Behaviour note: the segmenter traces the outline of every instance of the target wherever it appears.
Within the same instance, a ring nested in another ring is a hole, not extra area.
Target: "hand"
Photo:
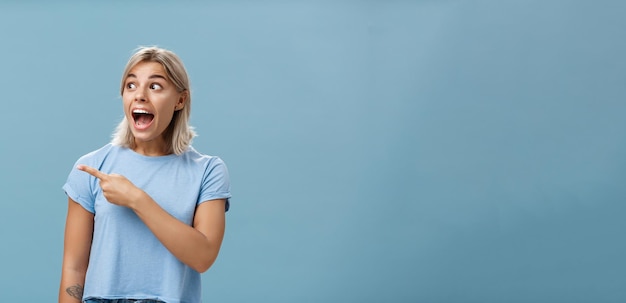
[[[86,172],[99,179],[99,183],[104,196],[110,203],[131,208],[132,204],[138,200],[144,192],[139,188],[137,187],[124,176],[117,174],[106,174],[94,168],[84,165],[78,165],[77,169]]]

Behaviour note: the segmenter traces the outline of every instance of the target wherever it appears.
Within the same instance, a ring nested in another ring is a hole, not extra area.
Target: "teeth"
[[[140,109],[136,109],[132,111],[134,112],[132,113],[137,114],[151,114],[148,111]]]

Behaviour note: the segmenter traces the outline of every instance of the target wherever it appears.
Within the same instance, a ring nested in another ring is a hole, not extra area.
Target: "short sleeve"
[[[214,156],[209,162],[205,170],[203,177],[200,195],[199,194],[198,204],[206,201],[218,199],[226,199],[225,211],[228,211],[230,204],[231,193],[230,192],[230,183],[229,174],[226,166],[222,159]]]
[[[76,162],[70,172],[66,182],[62,188],[65,192],[67,196],[79,204],[85,209],[91,213],[95,213],[94,202],[95,204],[95,196],[93,190],[96,181],[94,177],[76,168],[77,164],[85,164],[89,165],[92,163],[86,163],[84,157]]]

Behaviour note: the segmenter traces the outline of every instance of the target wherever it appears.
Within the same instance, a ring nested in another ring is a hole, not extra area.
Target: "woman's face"
[[[184,93],[179,93],[174,85],[167,77],[163,66],[157,62],[140,62],[132,68],[126,77],[122,96],[125,115],[135,139],[136,144],[140,145],[143,143],[164,143],[162,135],[170,123],[172,119],[174,111],[181,109],[184,105],[185,97]]]

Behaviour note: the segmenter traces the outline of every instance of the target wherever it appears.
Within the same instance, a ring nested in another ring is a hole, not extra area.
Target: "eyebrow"
[[[150,79],[159,78],[167,81],[167,78],[163,76],[158,74],[155,74],[148,77]],[[131,78],[129,77],[137,78],[137,76],[135,74],[129,73],[126,78]]]

